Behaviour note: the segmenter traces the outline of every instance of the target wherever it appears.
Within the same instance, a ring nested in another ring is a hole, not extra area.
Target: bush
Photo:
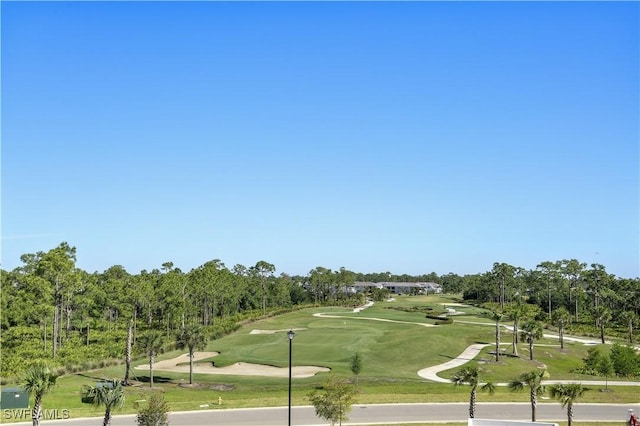
[[[596,374],[597,368],[603,356],[599,351],[599,347],[591,347],[587,349],[587,354],[583,360],[583,365],[581,369],[580,369],[582,373],[589,374]]]
[[[640,376],[640,354],[636,353],[635,349],[632,347],[616,343],[612,346],[610,355],[616,375],[624,377]]]
[[[168,417],[169,407],[162,395],[153,393],[151,396],[146,406],[139,410],[137,415],[136,422],[140,426],[164,426],[169,425]]]
[[[445,316],[445,313],[440,313],[442,314],[426,314],[425,317],[426,318],[435,320],[440,321],[449,321],[449,323],[453,322],[453,320],[452,319]]]

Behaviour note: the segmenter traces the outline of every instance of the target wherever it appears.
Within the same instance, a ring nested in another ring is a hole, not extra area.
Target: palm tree
[[[490,314],[491,319],[495,321],[495,361],[498,362],[500,354],[500,320],[502,320],[504,316],[503,312],[497,311],[492,311]]]
[[[149,364],[150,372],[149,376],[150,380],[150,387],[153,387],[153,370],[155,357],[164,344],[164,337],[162,333],[156,330],[150,330],[137,341],[143,351],[149,358]]]
[[[188,326],[183,328],[177,337],[177,341],[176,345],[178,349],[188,348],[189,354],[189,384],[193,385],[193,366],[194,352],[196,349],[203,350],[206,346],[207,340],[203,327],[196,325]]]
[[[21,377],[22,386],[29,395],[33,394],[34,398],[34,404],[32,412],[32,426],[39,426],[42,415],[42,401],[45,394],[46,394],[52,389],[56,382],[58,376],[54,373],[44,364],[36,364],[27,369]]]
[[[542,338],[543,334],[542,324],[538,321],[530,320],[523,324],[521,333],[521,337],[527,341],[529,345],[530,359],[532,361],[534,360],[533,349],[533,345],[535,340]]]
[[[552,312],[552,321],[557,324],[558,328],[559,339],[561,351],[564,349],[564,325],[570,322],[571,316],[568,310],[564,307],[561,307]]]
[[[519,301],[516,304],[511,306],[508,311],[509,315],[513,321],[513,335],[512,339],[513,355],[518,356],[517,343],[518,345],[518,335],[519,331],[518,328],[520,319],[524,317],[526,313],[526,305],[525,305]]]
[[[120,408],[124,405],[125,399],[124,391],[121,383],[115,379],[113,380],[102,383],[102,386],[94,386],[87,388],[86,395],[92,399],[95,406],[105,406],[105,413],[103,422],[103,426],[110,426],[112,417],[111,412],[113,408]]]
[[[573,383],[571,384],[559,384],[550,386],[549,393],[552,398],[558,399],[561,403],[563,408],[567,406],[568,426],[572,426],[573,416],[573,405],[577,399],[581,397],[584,393],[591,389],[583,387],[581,383]]]
[[[530,398],[532,414],[532,422],[536,422],[536,416],[537,398],[538,394],[542,395],[545,391],[545,387],[542,383],[542,379],[549,377],[549,375],[546,370],[542,369],[543,370],[535,370],[523,373],[516,379],[508,383],[508,386],[511,391],[521,391],[526,386],[528,386],[530,390]]]
[[[475,414],[477,390],[479,386],[481,391],[487,391],[492,395],[495,391],[495,386],[491,383],[481,384],[479,380],[479,370],[475,367],[465,367],[457,372],[451,379],[454,385],[470,385],[471,387],[469,409],[469,417],[474,418]]]

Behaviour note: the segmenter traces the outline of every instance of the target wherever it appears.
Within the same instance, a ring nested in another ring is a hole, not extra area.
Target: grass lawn
[[[416,375],[419,369],[449,361],[473,343],[494,344],[494,330],[491,321],[466,315],[465,320],[487,323],[481,324],[456,323],[429,327],[411,323],[434,324],[423,313],[386,309],[390,306],[426,306],[441,307],[440,303],[453,303],[453,299],[431,296],[398,297],[393,301],[379,303],[357,314],[345,308],[320,308],[306,309],[245,325],[232,334],[208,343],[207,350],[220,352],[219,356],[208,359],[220,367],[240,362],[245,362],[287,367],[289,346],[286,330],[297,329],[293,344],[293,365],[311,365],[331,368],[331,373],[321,373],[313,377],[293,380],[292,393],[294,405],[308,405],[307,393],[320,386],[332,374],[352,377],[349,360],[357,350],[363,358],[358,403],[430,402],[467,402],[469,388],[429,382]],[[135,401],[147,400],[150,392],[162,392],[173,411],[198,409],[208,404],[210,409],[287,405],[288,378],[194,374],[195,387],[188,387],[188,374],[154,370],[154,389],[149,389],[147,370],[133,370],[137,384],[126,389],[127,398],[124,410],[115,414],[136,412]],[[582,344],[565,342],[565,350],[560,351],[557,340],[544,339],[534,348],[535,362],[528,361],[528,348],[526,344],[519,345],[520,358],[503,356],[498,364],[493,361],[491,345],[470,363],[482,367],[484,381],[505,382],[544,364],[550,373],[551,379],[574,379],[595,380],[599,378],[569,372],[579,365],[588,348]],[[44,398],[45,408],[69,409],[72,417],[101,416],[103,411],[81,402],[80,393],[83,385],[92,385],[96,380],[124,377],[123,365],[60,377],[55,390]],[[637,403],[639,387],[610,387],[611,392],[588,391],[579,402],[624,403]],[[528,392],[512,393],[500,387],[494,396],[479,394],[478,402],[528,401]],[[157,359],[171,359],[184,352],[168,351]],[[314,312],[338,315],[342,318],[324,318],[313,316]],[[281,331],[271,334],[249,334],[253,329]],[[502,338],[503,343],[511,342],[511,334],[504,331]],[[477,314],[479,309],[454,306],[456,310],[467,309]],[[441,377],[451,377],[455,370],[441,372]],[[365,320],[366,317],[390,320],[395,322]],[[149,361],[140,357],[135,364],[145,364]],[[503,350],[510,353],[510,348],[504,344]]]

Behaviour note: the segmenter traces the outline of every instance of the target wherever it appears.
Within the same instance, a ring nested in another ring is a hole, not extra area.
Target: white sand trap
[[[154,362],[154,371],[158,370],[180,372],[189,372],[189,357],[187,353],[171,359],[158,361]],[[219,355],[219,352],[194,352],[194,362],[211,357]],[[142,370],[149,370],[149,364],[141,364],[143,365],[136,366],[135,369]],[[196,370],[196,364],[194,364],[194,373]]]
[[[240,362],[230,366],[218,368],[209,363],[194,364],[193,368],[193,372],[199,374],[240,375],[246,375],[272,377],[288,377],[289,372],[288,367],[280,367],[258,364]],[[184,354],[172,359],[159,361],[154,364],[154,371],[167,371],[185,373],[189,373],[189,359],[188,354]],[[331,371],[327,367],[307,366],[292,366],[292,378],[304,378],[311,377],[318,373]],[[194,354],[194,362],[220,354],[216,352],[198,352]],[[149,370],[149,364],[145,364],[134,367],[138,370]]]
[[[285,333],[291,330],[295,331],[306,330],[306,328],[295,328],[291,329],[270,330],[253,329],[249,334],[266,334]]]
[[[247,375],[273,377],[278,377],[287,378],[289,372],[288,367],[280,367],[240,362],[230,366],[219,368],[211,367],[214,371],[210,372],[213,374],[230,375]],[[331,370],[325,367],[307,366],[292,366],[292,377],[297,378],[306,378],[311,377],[320,372],[328,372]]]

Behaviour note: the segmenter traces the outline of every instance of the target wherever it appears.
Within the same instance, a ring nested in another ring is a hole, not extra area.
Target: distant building
[[[428,283],[424,283],[425,287],[426,293],[438,293],[438,294],[442,292],[442,287],[440,284],[433,282],[426,282]]]
[[[382,282],[378,283],[370,282],[355,282],[353,286],[356,292],[365,292],[376,288],[379,289],[386,289],[395,294],[418,294],[441,293],[443,288],[439,284],[432,282]]]
[[[377,288],[377,289],[381,289],[383,288],[382,284],[378,283],[368,282],[361,282],[355,281],[353,287],[356,292],[363,292],[371,290]]]

